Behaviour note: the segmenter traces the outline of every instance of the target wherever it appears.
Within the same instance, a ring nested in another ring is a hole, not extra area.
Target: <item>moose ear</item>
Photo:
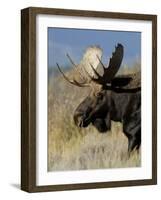
[[[128,85],[132,79],[131,77],[117,77],[113,79],[111,83],[111,86],[114,87],[122,87]]]

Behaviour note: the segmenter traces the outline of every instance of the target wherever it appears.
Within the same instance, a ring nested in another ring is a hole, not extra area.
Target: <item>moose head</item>
[[[102,55],[102,51],[99,47],[93,46],[88,48],[85,53],[79,65],[76,65],[69,55],[67,54],[68,58],[72,64],[77,70],[80,76],[81,81],[79,81],[74,78],[71,80],[64,74],[58,64],[57,65],[59,70],[67,81],[72,84],[79,87],[90,87],[91,91],[89,95],[84,99],[76,109],[74,113],[74,121],[77,126],[82,127],[87,127],[91,123],[97,128],[99,132],[105,132],[110,129],[111,125],[111,120],[109,115],[110,107],[110,94],[111,96],[110,88],[116,85],[116,79],[114,79],[115,75],[118,71],[120,67],[123,58],[124,50],[122,44],[118,44],[115,48],[115,53],[114,51],[111,58],[110,58],[108,67],[105,67],[101,60]],[[128,81],[123,81],[126,82]]]

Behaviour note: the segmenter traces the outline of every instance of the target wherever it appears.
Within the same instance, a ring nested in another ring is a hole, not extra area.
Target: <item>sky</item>
[[[122,64],[125,64],[129,66],[136,61],[140,60],[141,56],[141,33],[139,32],[112,31],[104,30],[91,30],[83,29],[56,28],[52,28],[48,28],[48,67],[55,67],[58,61],[59,65],[64,67],[70,64],[68,59],[66,56],[67,52],[78,65],[80,61],[86,48],[92,45],[99,45],[103,50],[103,57],[102,59],[104,64],[108,64],[108,60],[111,56],[114,50],[117,43],[121,43],[124,47],[124,55],[123,59]]]

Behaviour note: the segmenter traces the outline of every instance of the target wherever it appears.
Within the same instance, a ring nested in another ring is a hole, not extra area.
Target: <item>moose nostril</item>
[[[83,121],[81,119],[78,123],[79,128],[80,127],[83,127]]]
[[[83,127],[84,123],[84,117],[79,117],[77,120],[77,124],[79,127]]]
[[[80,114],[74,115],[74,121],[76,126],[81,127],[87,127],[90,122],[88,118],[88,117],[87,113],[80,113],[82,114],[78,113]]]
[[[75,114],[74,119],[75,125],[79,127],[82,127],[83,122],[81,121],[83,121],[82,118],[83,117],[77,116]]]

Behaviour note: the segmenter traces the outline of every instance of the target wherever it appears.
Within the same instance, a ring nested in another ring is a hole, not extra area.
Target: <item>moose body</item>
[[[141,91],[131,92],[132,93],[122,92],[118,92],[106,90],[102,90],[96,97],[88,97],[79,105],[75,111],[74,116],[74,120],[76,125],[80,127],[86,127],[91,123],[95,126],[98,131],[103,133],[111,129],[111,120],[118,122],[121,122],[123,125],[123,131],[127,137],[128,139],[128,151],[131,152],[134,148],[138,149],[141,143]]]
[[[132,88],[128,87],[132,81],[135,83],[134,79],[130,75],[114,77],[118,71],[120,67],[122,60],[124,52],[123,45],[119,44],[115,47],[115,52],[112,53],[112,57],[110,59],[108,67],[105,67],[101,60],[102,52],[99,47],[91,47],[87,49],[82,60],[79,65],[76,65],[68,54],[67,56],[72,64],[81,76],[81,82],[76,79],[70,80],[66,76],[61,70],[58,64],[57,65],[59,70],[62,74],[65,79],[72,84],[81,87],[91,86],[91,92],[80,104],[76,109],[74,113],[74,120],[75,124],[79,127],[87,127],[91,122],[99,132],[106,132],[111,129],[111,120],[123,123],[123,133],[127,136],[128,140],[128,151],[130,152],[134,150],[139,148],[141,143],[141,88],[137,84]],[[98,73],[101,72],[102,74]]]

